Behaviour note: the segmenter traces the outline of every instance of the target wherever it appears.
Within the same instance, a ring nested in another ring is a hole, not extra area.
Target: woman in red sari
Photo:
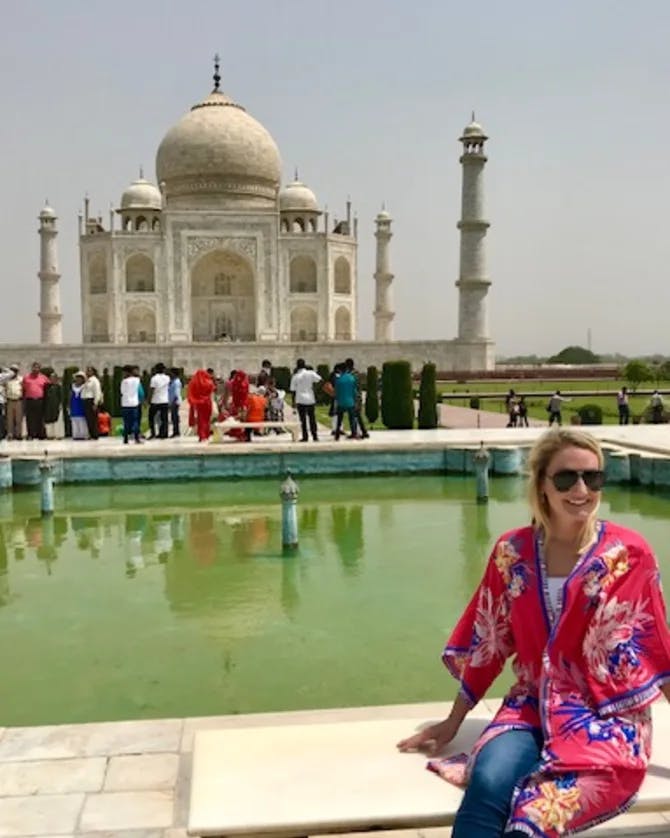
[[[204,369],[198,369],[191,378],[187,390],[187,397],[191,411],[194,415],[199,441],[205,441],[209,439],[212,413],[212,396],[215,386],[212,376]]]
[[[579,832],[623,812],[632,804],[645,776],[651,749],[650,705],[662,692],[670,698],[670,639],[657,562],[649,546],[638,533],[596,517],[604,481],[602,449],[594,438],[578,430],[558,429],[541,436],[530,454],[530,499],[534,524],[504,533],[496,543],[477,591],[446,644],[442,659],[461,688],[448,718],[397,744],[401,751],[420,749],[436,756],[428,767],[449,781],[468,783],[454,826],[453,838],[494,838],[498,836],[539,836],[547,838]],[[467,713],[483,696],[511,654],[516,681],[493,720],[479,740],[459,776],[457,760],[437,756],[454,737]]]

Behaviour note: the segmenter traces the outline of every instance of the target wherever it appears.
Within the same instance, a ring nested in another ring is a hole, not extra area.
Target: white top
[[[151,404],[167,404],[169,400],[168,394],[170,379],[168,375],[164,373],[155,373],[150,380],[150,387],[152,391],[151,400]]]
[[[102,401],[102,390],[100,382],[96,376],[92,375],[86,379],[82,387],[81,395],[82,399],[93,399],[95,405],[99,405]]]
[[[315,398],[313,385],[321,380],[321,376],[313,370],[301,369],[292,376],[290,387],[291,392],[295,393],[296,404],[311,405],[315,405]]]
[[[547,579],[547,585],[549,597],[553,609],[557,614],[562,609],[562,592],[563,586],[567,578],[566,576],[549,576]]]
[[[136,376],[128,376],[130,377],[123,378],[120,384],[121,402],[121,407],[137,407],[139,404],[139,394],[140,378]]]

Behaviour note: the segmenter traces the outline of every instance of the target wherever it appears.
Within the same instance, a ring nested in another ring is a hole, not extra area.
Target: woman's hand
[[[461,722],[451,716],[441,722],[429,726],[410,737],[397,742],[397,748],[402,752],[420,751],[430,755],[439,754],[456,735]]]

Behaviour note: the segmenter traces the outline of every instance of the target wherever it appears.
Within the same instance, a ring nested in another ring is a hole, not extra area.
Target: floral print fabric
[[[660,685],[670,679],[670,640],[657,562],[649,546],[639,534],[608,522],[601,522],[595,544],[580,559],[564,584],[561,611],[555,613],[548,595],[541,540],[531,526],[505,533],[494,547],[481,583],[445,646],[442,661],[459,681],[462,695],[473,707],[484,695],[512,654],[516,680],[497,714],[478,741],[463,772],[454,758],[431,760],[429,768],[452,782],[464,779],[479,750],[494,737],[510,729],[535,728],[543,732],[544,746],[538,770],[523,780],[515,792],[508,828],[545,838],[574,833],[617,815],[631,805],[643,780],[651,751],[651,720],[649,706],[660,694]]]

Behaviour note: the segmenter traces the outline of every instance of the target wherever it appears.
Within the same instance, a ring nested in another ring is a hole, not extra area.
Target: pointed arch
[[[292,310],[290,319],[291,327],[291,341],[296,342],[311,342],[317,340],[317,312],[315,308],[308,306],[299,306]]]
[[[229,250],[217,249],[202,256],[194,265],[191,272],[191,285],[193,341],[213,341],[227,339],[255,341],[256,326],[255,317],[255,279],[251,264],[240,254]]]
[[[105,255],[97,252],[90,257],[88,265],[88,273],[89,293],[94,295],[107,293],[107,269]]]
[[[156,342],[156,316],[154,310],[145,306],[136,306],[129,309],[127,313],[127,334],[129,343],[152,343]]]
[[[290,267],[290,278],[289,285],[290,293],[317,293],[317,267],[313,258],[305,255],[299,255],[291,260]]]
[[[336,259],[334,267],[334,291],[338,294],[351,294],[351,270],[349,261],[345,257],[341,256]]]
[[[134,254],[127,259],[125,267],[126,281],[126,291],[129,293],[136,293],[151,292],[155,291],[155,271],[153,261],[147,256],[143,254]]]
[[[348,341],[352,339],[351,332],[351,314],[348,308],[341,306],[335,311],[334,326],[335,340]]]

